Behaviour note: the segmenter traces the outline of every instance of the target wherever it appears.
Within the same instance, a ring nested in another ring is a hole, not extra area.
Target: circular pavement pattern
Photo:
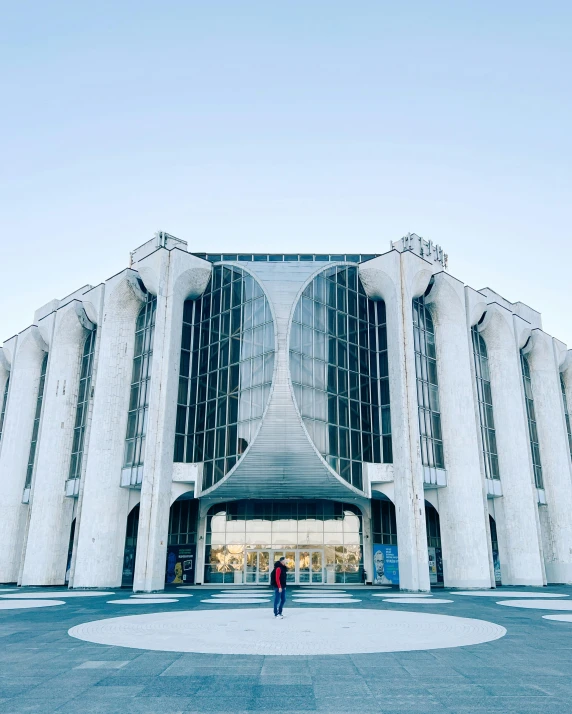
[[[105,596],[115,596],[114,592],[77,591],[76,591],[69,590],[65,591],[58,591],[38,592],[30,593],[20,592],[10,595],[0,595],[3,599],[5,597],[11,599],[15,598],[28,599],[63,598],[82,597]]]
[[[180,611],[127,616],[87,622],[71,628],[67,633],[72,637],[98,644],[163,651],[243,655],[333,655],[437,649],[479,644],[497,639],[507,634],[505,628],[487,621],[435,614],[368,609],[333,609],[314,608],[290,610],[285,623],[258,609]]]
[[[220,593],[211,595],[212,598],[218,598],[222,599],[235,598],[270,598],[274,594],[270,592],[260,592],[258,593]]]
[[[0,610],[24,609],[37,608],[61,605],[66,605],[64,601],[52,599],[53,600],[41,600],[37,599],[31,600],[23,600],[4,600],[0,601]]]
[[[571,622],[572,624],[572,614],[566,614],[562,615],[547,615],[541,616],[544,618],[543,619],[559,621],[566,622]]]
[[[357,602],[361,602],[361,600],[353,598],[348,599],[344,599],[343,597],[298,597],[294,596],[293,599],[294,602],[306,604],[349,604]]]
[[[175,603],[179,601],[177,599],[167,598],[157,598],[153,599],[123,599],[117,600],[107,601],[107,604],[134,605],[145,605],[164,604]]]
[[[161,599],[167,597],[172,597],[168,594],[161,594],[144,593],[140,594],[134,594],[130,596],[131,598],[144,599]],[[194,597],[190,594],[176,594],[177,599],[181,598]]]
[[[525,591],[516,591],[512,592],[508,591],[486,590],[488,591],[458,591],[447,594],[456,595],[483,597],[492,597],[497,598],[502,597],[511,598],[515,597],[522,598],[558,598],[569,597],[565,594],[562,594]]]
[[[541,600],[506,600],[502,601],[498,601],[496,604],[513,607],[536,609],[542,609],[566,611],[572,611],[572,601],[554,601],[548,602]]]
[[[262,599],[252,597],[250,598],[238,598],[234,599],[230,598],[216,599],[204,599],[200,601],[204,603],[217,604],[257,604],[262,603],[266,604],[271,601],[268,598]]]
[[[453,600],[443,599],[439,599],[437,598],[428,600],[423,598],[413,597],[404,597],[400,598],[394,597],[392,598],[384,599],[384,602],[388,602],[402,604],[414,604],[422,605],[442,604],[455,602]]]

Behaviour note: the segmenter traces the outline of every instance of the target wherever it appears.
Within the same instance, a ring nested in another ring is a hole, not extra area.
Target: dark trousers
[[[275,588],[274,603],[274,614],[279,616],[282,612],[286,597],[286,589],[283,587],[281,593],[278,588]]]

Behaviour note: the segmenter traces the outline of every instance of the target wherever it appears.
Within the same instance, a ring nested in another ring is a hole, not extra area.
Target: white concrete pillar
[[[572,427],[572,349],[568,349],[562,357],[560,368],[561,375],[563,380],[566,397],[566,401],[568,412],[569,421]],[[572,453],[571,455],[571,464],[572,462]]]
[[[9,391],[10,363],[10,352],[0,347],[0,452],[1,454],[2,443],[3,421],[5,418],[5,412],[7,409],[8,399],[5,400],[5,395],[7,398],[7,388]],[[4,417],[1,415],[4,410]]]
[[[434,276],[434,283],[425,300],[434,320],[440,404],[447,486],[438,493],[445,587],[487,588],[492,586],[487,545],[487,526],[484,506],[479,454],[480,447],[476,423],[471,364],[472,357],[466,315],[464,285],[444,272]]]
[[[211,264],[178,248],[172,249],[160,248],[153,253],[135,264],[148,290],[157,296],[153,350],[153,360],[145,450],[134,583],[133,591],[151,591],[164,589],[169,517],[171,499],[176,412],[178,389],[183,309],[185,300],[196,298],[204,292],[211,274]]]
[[[413,299],[424,293],[434,271],[429,263],[409,252],[400,253],[394,250],[360,266],[360,276],[368,297],[375,300],[383,299],[386,307],[391,420],[394,469],[394,494],[398,547],[400,589],[408,591],[430,591],[425,514],[423,476],[419,438],[412,307]]]
[[[538,434],[544,486],[547,506],[540,507],[547,510],[550,530],[551,552],[544,552],[547,579],[549,583],[572,583],[572,477],[567,435],[565,426],[559,370],[553,338],[536,328],[525,350],[531,373],[531,379]]]
[[[73,580],[70,585],[75,588],[100,587],[117,587],[121,585],[126,524],[129,506],[129,489],[121,488],[120,481],[123,462],[133,363],[136,320],[145,298],[134,270],[126,269],[106,282],[102,318],[99,330],[99,360],[94,389],[93,412],[89,448],[84,457],[86,461],[84,478],[81,517],[77,539],[77,550]]]
[[[69,472],[79,384],[79,372],[84,343],[88,330],[94,327],[87,317],[80,301],[74,300],[56,311],[55,324],[50,346],[50,368],[44,389],[42,421],[36,454],[35,475],[30,498],[30,519],[24,553],[24,562],[21,580],[21,585],[63,585],[65,580],[70,532],[75,500],[65,496],[65,483]]]
[[[24,539],[28,506],[22,503],[22,498],[25,481],[42,364],[47,347],[36,326],[31,326],[4,345],[4,350],[12,352],[10,395],[4,426],[0,459],[0,544],[0,582],[16,582],[18,578]]]
[[[537,515],[537,497],[531,463],[528,426],[523,398],[520,358],[514,330],[512,315],[505,307],[495,304],[487,306],[484,320],[477,327],[486,344],[490,376],[499,464],[502,497],[495,500],[495,511],[501,561],[501,575],[503,585],[543,586],[544,582]]]

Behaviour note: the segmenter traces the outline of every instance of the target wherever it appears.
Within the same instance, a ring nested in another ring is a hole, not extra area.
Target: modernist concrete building
[[[3,343],[0,358],[0,582],[80,588],[130,586],[139,591],[160,590],[167,583],[267,583],[274,558],[287,556],[292,583],[397,583],[404,590],[424,591],[435,585],[468,588],[572,582],[572,443],[568,405],[572,405],[572,350],[542,330],[540,313],[519,302],[511,303],[490,289],[474,290],[447,273],[447,258],[439,247],[411,233],[380,255],[218,255],[188,252],[187,244],[163,232],[131,253],[130,266],[96,287],[86,286],[37,310],[32,325]]]

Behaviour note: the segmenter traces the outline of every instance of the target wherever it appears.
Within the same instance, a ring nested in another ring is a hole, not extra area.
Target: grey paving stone
[[[129,663],[128,661],[112,660],[90,660],[84,662],[81,664],[76,666],[75,669],[118,669],[123,667]]]

